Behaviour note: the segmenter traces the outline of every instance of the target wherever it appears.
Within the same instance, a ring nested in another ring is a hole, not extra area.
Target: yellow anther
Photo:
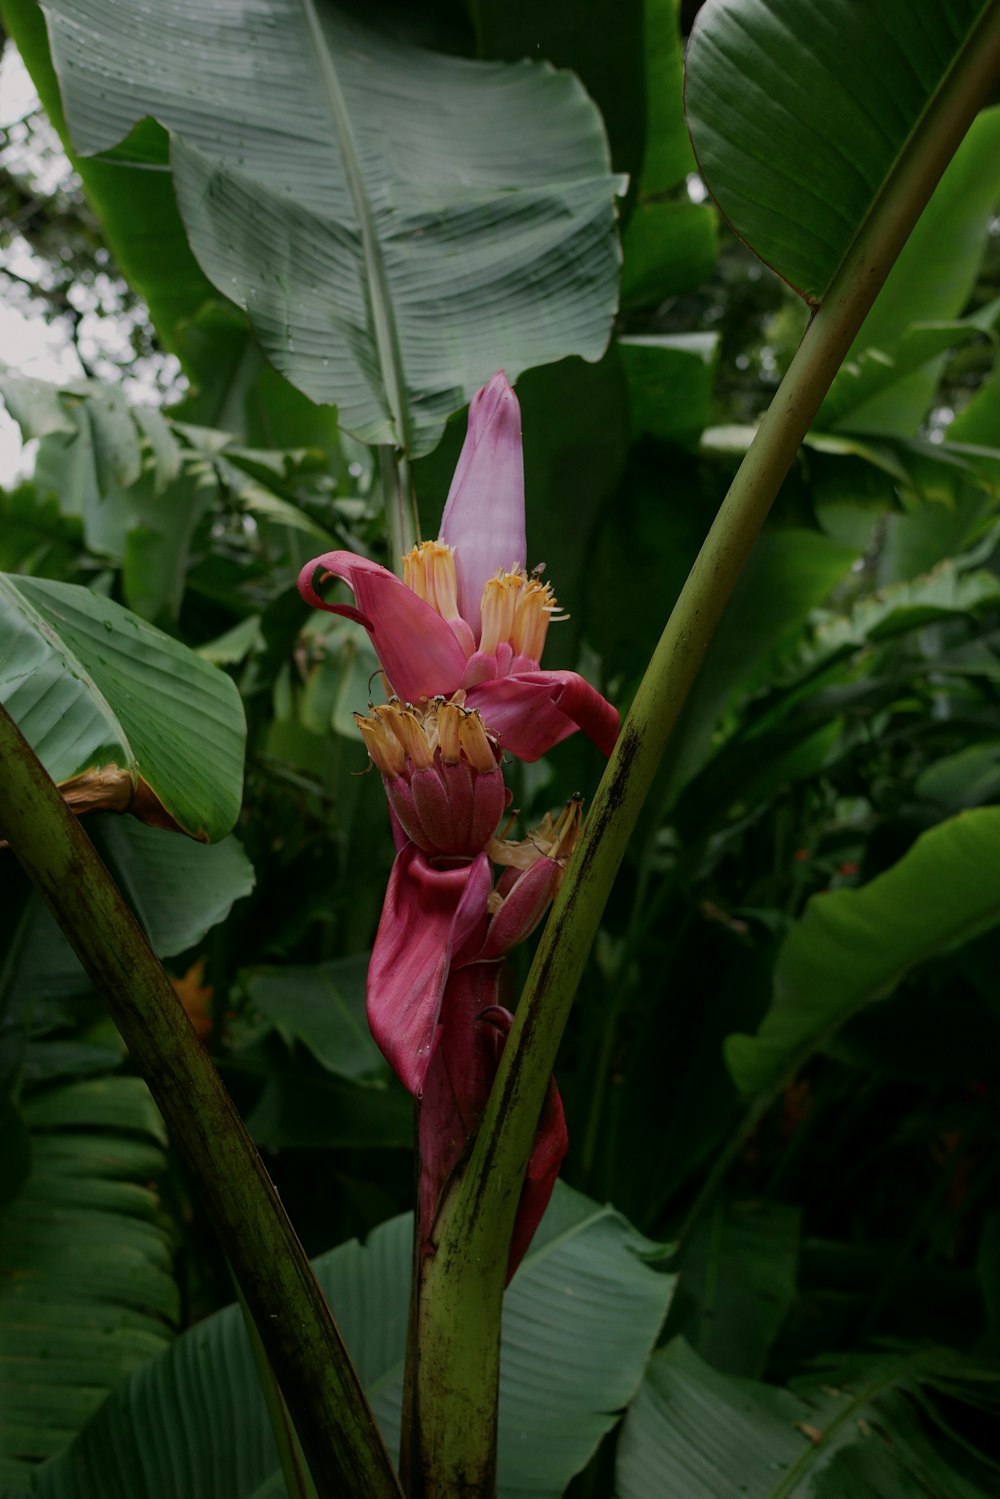
[[[459,732],[461,747],[465,757],[472,767],[479,772],[484,773],[496,770],[498,759],[493,744],[489,738],[480,715],[474,710],[470,712],[461,714]]]
[[[461,728],[464,715],[462,709],[455,703],[444,703],[439,709],[437,715],[437,740],[442,760],[446,764],[456,764],[460,762],[462,749],[461,736]]]
[[[525,656],[534,661],[540,660],[550,621],[568,617],[558,612],[558,606],[551,586],[517,568],[489,579],[484,588],[481,610],[482,622],[481,651],[492,655],[501,643],[508,643],[515,655]]]
[[[403,557],[404,583],[447,620],[459,619],[457,597],[457,580],[454,553],[451,547],[440,541],[429,541],[418,544]]]
[[[410,706],[400,709],[385,708],[383,712],[387,718],[389,725],[415,769],[427,769],[433,765],[433,748],[420,717]]]
[[[481,608],[482,629],[480,650],[487,654],[493,654],[501,642],[510,642],[516,610],[518,594],[525,580],[523,572],[511,572],[498,574],[485,583]]]
[[[371,718],[355,713],[354,717],[372,761],[385,776],[394,777],[402,774],[405,766],[405,757],[401,744],[377,715]]]
[[[540,660],[544,646],[549,622],[558,607],[551,586],[533,578],[525,582],[517,597],[516,608],[510,639],[515,654],[526,656],[535,661]]]

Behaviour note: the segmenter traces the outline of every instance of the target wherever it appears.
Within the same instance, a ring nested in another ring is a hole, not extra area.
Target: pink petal
[[[503,749],[524,761],[536,760],[578,728],[582,729],[605,755],[610,755],[618,734],[619,718],[617,709],[575,672],[537,670],[493,679],[476,684],[467,692],[466,707],[478,709],[490,730],[498,735]]]
[[[526,564],[525,504],[520,412],[517,398],[501,371],[471,401],[466,439],[456,468],[442,518],[440,538],[455,549],[459,610],[478,642],[481,635],[481,602],[485,582],[500,569],[507,570]]]
[[[539,924],[553,898],[561,871],[560,865],[551,859],[542,857],[526,870],[509,871],[514,877],[508,882],[498,882],[497,891],[502,897],[500,906],[490,918],[484,943],[475,954],[474,961],[498,960],[516,945],[527,939]]]
[[[306,564],[297,581],[301,595],[310,605],[354,620],[366,627],[393,691],[407,702],[454,692],[460,684],[468,657],[450,627],[432,607],[381,565],[345,550],[323,554]],[[319,571],[345,580],[355,594],[357,607],[328,603],[316,592],[315,577]]]
[[[477,923],[483,920],[492,883],[489,861],[484,852],[470,862],[446,869],[437,869],[410,843],[395,857],[368,971],[367,1006],[369,1025],[379,1048],[409,1091],[419,1097],[431,1055],[440,1008],[453,951],[468,939]]]

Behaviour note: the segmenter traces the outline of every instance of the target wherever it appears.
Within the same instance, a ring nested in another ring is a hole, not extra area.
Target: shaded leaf
[[[557,1499],[636,1388],[668,1303],[673,1281],[654,1267],[663,1255],[609,1208],[600,1208],[560,1184],[545,1220],[506,1296],[500,1414],[500,1493],[503,1499]],[[153,1360],[107,1403],[68,1455],[39,1472],[33,1493],[40,1499],[163,1499],[183,1491],[187,1499],[248,1499],[267,1484],[276,1467],[274,1450],[239,1312],[231,1307],[186,1332],[164,1357]],[[409,1293],[411,1220],[405,1216],[380,1226],[363,1247],[353,1240],[316,1261],[319,1276],[390,1446],[397,1431]]]
[[[987,9],[986,0],[943,0],[922,12],[920,26],[913,25],[910,0],[888,0],[877,8],[843,0],[828,0],[821,12],[796,0],[717,0],[703,9],[693,29],[687,57],[686,109],[699,167],[725,216],[756,253],[809,301],[821,300],[854,237],[873,209],[904,148],[960,56],[974,48],[977,22]]]
[[[62,516],[55,496],[42,495],[33,483],[24,483],[11,491],[0,490],[0,570],[59,577],[70,575],[81,544],[80,528],[76,520]]]
[[[775,1202],[718,1200],[698,1223],[674,1265],[680,1279],[667,1330],[685,1337],[693,1349],[717,1371],[759,1378],[765,1371],[768,1354],[792,1305],[796,1289],[800,1212],[796,1208]]]
[[[390,1082],[379,1085],[343,1080],[317,1069],[312,1074],[299,1063],[282,1067],[269,1064],[267,1081],[247,1120],[248,1129],[258,1146],[272,1150],[293,1149],[309,1150],[326,1149],[368,1150],[391,1149],[411,1150],[413,1143],[413,1101],[401,1086]]]
[[[645,0],[645,52],[647,103],[646,148],[639,185],[641,197],[647,198],[675,187],[696,167],[683,111],[683,46],[680,29],[680,0]]]
[[[222,838],[235,823],[241,800],[244,718],[238,692],[229,678],[187,648],[114,603],[79,586],[35,579],[0,576],[0,696],[49,772],[79,808],[131,810],[143,820],[176,827],[206,842]]]
[[[923,834],[897,864],[859,889],[840,888],[815,895],[783,944],[775,970],[772,1004],[755,1036],[733,1035],[726,1042],[726,1062],[737,1086],[746,1094],[763,1094],[800,1065],[864,1005],[891,992],[908,971],[932,955],[967,940],[1000,922],[1000,808],[981,808],[958,815]]]
[[[368,1077],[385,1078],[389,1071],[371,1036],[366,1019],[366,978],[369,957],[368,953],[315,965],[261,969],[243,975],[246,990],[252,1005],[272,1022],[288,1045],[299,1039],[323,1067],[340,1077],[356,1080]]]
[[[618,339],[618,347],[628,383],[633,432],[695,448],[708,421],[714,364],[718,346],[718,335],[711,332],[653,336],[635,336]]]
[[[710,644],[682,717],[683,734],[674,748],[670,769],[670,785],[677,790],[706,759],[714,732],[734,690],[762,671],[761,663],[799,626],[810,610],[821,604],[850,567],[855,554],[818,533],[790,528],[765,531],[755,545],[720,626]]]
[[[163,1126],[143,1082],[137,1078],[108,1076],[34,1092],[23,1109],[32,1133],[31,1169],[22,1191],[0,1220],[0,1391],[4,1412],[0,1449],[0,1488],[29,1472],[30,1465],[62,1449],[100,1406],[110,1390],[167,1346],[180,1311],[171,1269],[171,1238],[161,1216],[155,1184],[165,1171]]]
[[[619,1446],[616,1493],[619,1499],[658,1499],[673,1493],[692,1499],[913,1499],[917,1494],[954,1499],[985,1499],[995,1488],[995,1467],[971,1459],[958,1440],[920,1418],[929,1390],[997,1405],[989,1371],[942,1349],[865,1356],[797,1383],[794,1392],[722,1375],[703,1363],[682,1339],[676,1339],[652,1359],[646,1380],[629,1412]]]
[[[624,263],[622,277],[622,304],[627,309],[650,307],[670,297],[683,295],[694,290],[712,274],[718,250],[717,216],[709,205],[680,201],[640,203],[633,212],[623,234]]]

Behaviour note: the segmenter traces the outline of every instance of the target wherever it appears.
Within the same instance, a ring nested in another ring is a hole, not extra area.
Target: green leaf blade
[[[973,937],[1000,922],[1000,807],[967,811],[925,832],[897,864],[859,889],[840,888],[815,896],[783,945],[776,967],[772,1005],[755,1036],[733,1035],[727,1039],[725,1057],[733,1079],[744,1094],[759,1095],[774,1087],[862,1006],[889,993],[912,967],[939,952]]]
[[[75,143],[82,152],[135,150],[135,136],[119,147],[141,114],[151,115],[170,131],[177,197],[194,253],[217,289],[247,310],[271,362],[315,401],[337,404],[343,426],[369,442],[402,445],[415,455],[433,448],[447,419],[501,366],[511,379],[528,366],[575,354],[596,361],[606,346],[617,301],[619,259],[613,199],[621,184],[611,176],[601,118],[575,78],[539,63],[495,64],[438,55],[398,41],[325,5],[320,17],[290,0],[268,0],[267,6],[206,4],[195,14],[178,0],[158,7],[151,31],[141,13],[58,0],[49,11],[53,54]]]
[[[688,120],[700,168],[723,213],[754,251],[809,302],[820,302],[862,223],[866,220],[913,133],[989,5],[986,0],[953,0],[923,9],[917,26],[908,0],[890,0],[876,8],[835,0],[818,9],[795,0],[713,0],[700,14],[689,46],[686,95]]]
[[[185,647],[112,602],[79,586],[26,577],[0,577],[0,614],[4,652],[0,660],[0,694],[56,781],[62,783],[110,768],[131,779],[133,791],[147,787],[154,804],[152,813],[205,842],[223,837],[235,823],[241,800],[245,722],[237,688],[226,675]]]
[[[673,1278],[662,1273],[663,1246],[652,1245],[611,1209],[600,1207],[560,1184],[542,1227],[507,1295],[504,1332],[511,1350],[510,1370],[502,1379],[500,1430],[501,1499],[557,1499],[638,1386],[673,1288]],[[239,1310],[232,1306],[194,1327],[140,1371],[110,1399],[67,1453],[38,1473],[33,1499],[167,1499],[182,1492],[188,1499],[251,1499],[275,1478],[277,1460]],[[364,1247],[353,1240],[320,1257],[315,1267],[390,1446],[397,1436],[408,1311],[412,1224],[403,1216],[374,1229]]]

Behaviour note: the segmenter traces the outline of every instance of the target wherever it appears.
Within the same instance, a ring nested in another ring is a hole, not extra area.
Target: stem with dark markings
[[[86,834],[5,709],[0,704],[0,832],[48,904],[113,1017],[168,1126],[173,1143],[195,1177],[222,1246],[245,1297],[275,1376],[287,1400],[320,1498],[358,1494],[370,1499],[400,1499],[401,1491],[365,1396],[317,1280],[264,1166],[212,1062],[197,1037],[167,977]]]
[[[426,1261],[419,1312],[418,1410],[426,1499],[491,1499],[495,1492],[496,1396],[498,1388],[500,1311],[507,1250],[532,1139],[577,986],[622,858],[667,743],[712,635],[780,487],[819,406],[918,217],[1000,71],[1000,2],[992,0],[917,128],[847,253],[756,433],[663,632],[596,795],[583,834],[539,943],[468,1168],[438,1220],[438,1252]]]

